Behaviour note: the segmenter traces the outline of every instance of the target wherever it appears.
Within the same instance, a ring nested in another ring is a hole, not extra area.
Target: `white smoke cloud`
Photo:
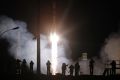
[[[17,20],[14,20],[6,16],[0,16],[0,33],[1,33],[9,29],[10,29],[14,28],[18,26],[20,28],[17,30],[9,31],[2,35],[2,38],[7,38],[11,45],[9,49],[9,50],[12,56],[21,60],[26,59],[26,60],[29,66],[30,61],[32,60],[34,63],[34,70],[36,70],[36,64],[37,48],[36,39],[32,39],[34,38],[34,35],[30,33],[27,29],[27,24],[25,22]],[[46,74],[46,64],[47,60],[50,60],[51,58],[51,48],[47,47],[49,41],[46,35],[41,34],[40,36],[41,38],[41,46],[40,44],[41,48],[41,69],[42,73]],[[69,55],[70,57],[71,51],[69,49],[69,45],[67,40],[66,39],[62,39],[63,44],[59,45],[58,48],[58,62],[57,71],[60,72],[61,72],[61,66],[63,62],[68,63],[66,64],[71,64],[72,62],[73,61],[67,58]],[[66,56],[67,53],[67,57]]]
[[[108,39],[106,41],[106,45],[104,47],[104,51],[103,51],[107,56],[109,60],[119,60],[120,58],[120,35],[118,34],[114,34],[110,35]]]
[[[36,70],[36,64],[37,48],[36,39],[32,39],[34,38],[34,35],[27,30],[27,24],[25,22],[17,20],[13,20],[13,19],[6,16],[0,16],[0,34],[5,31],[9,29],[10,29],[14,28],[18,26],[21,27],[17,30],[9,31],[5,33],[0,37],[3,38],[7,38],[11,45],[9,49],[10,52],[13,57],[23,60],[23,59],[27,59],[26,60],[29,66],[30,61],[33,60],[34,64],[34,70]],[[110,60],[119,60],[120,58],[120,35],[118,34],[113,34],[108,37],[110,38],[107,38],[105,44],[101,50],[101,59],[95,58],[94,57],[95,63],[95,73],[93,74],[99,75],[103,73],[105,67],[104,62],[109,59]],[[64,62],[70,65],[71,64],[75,65],[74,64],[76,63],[72,61],[71,56],[71,51],[69,45],[69,41],[64,38],[62,38],[62,44],[58,45],[58,61],[57,72],[60,73],[61,73],[61,67]],[[49,42],[48,37],[45,35],[42,34],[40,35],[41,39],[41,69],[42,73],[46,74],[46,62],[51,59],[51,48],[47,46]],[[83,72],[89,74],[89,66],[88,68],[89,63],[87,61],[87,72]],[[81,68],[84,67],[82,68],[86,67],[86,66],[82,65],[81,60],[80,62]]]
[[[105,40],[105,44],[102,49],[101,52],[101,57],[104,63],[106,63],[109,59],[109,64],[111,60],[120,60],[120,34],[118,33],[114,33],[112,34]],[[118,61],[115,62],[118,64],[120,63],[119,61]],[[118,69],[117,72],[119,73]]]

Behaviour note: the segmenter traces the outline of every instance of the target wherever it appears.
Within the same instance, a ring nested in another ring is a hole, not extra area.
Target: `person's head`
[[[32,61],[29,63],[34,64],[34,62]]]
[[[20,62],[22,61],[18,59],[15,61]]]
[[[114,59],[112,62],[116,62]]]
[[[64,62],[63,65],[66,65]]]
[[[23,59],[23,63],[26,63],[26,61],[27,60]]]
[[[46,62],[51,62],[49,60]]]

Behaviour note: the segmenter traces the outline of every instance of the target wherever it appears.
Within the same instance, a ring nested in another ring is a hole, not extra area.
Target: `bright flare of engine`
[[[52,52],[51,56],[53,56],[51,58],[52,62],[51,60],[52,66],[51,65],[52,70],[52,74],[55,75],[55,74],[57,71],[56,72],[57,68],[57,57],[58,49],[57,51],[58,47],[57,45],[59,40],[59,37],[58,36],[55,32],[50,34],[51,48],[51,54]]]

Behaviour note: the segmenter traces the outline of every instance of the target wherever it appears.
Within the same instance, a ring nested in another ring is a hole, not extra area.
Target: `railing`
[[[112,73],[112,65],[111,64],[112,60],[107,60],[105,64],[105,69],[103,75],[111,75]],[[116,66],[115,70],[117,70],[117,71],[120,70],[120,60],[113,60],[116,62]],[[119,71],[119,72],[120,72],[120,71]]]
[[[110,62],[111,64],[112,60],[107,60],[107,63],[105,64],[105,68],[111,68]],[[116,64],[116,69],[120,69],[120,60],[115,60]]]

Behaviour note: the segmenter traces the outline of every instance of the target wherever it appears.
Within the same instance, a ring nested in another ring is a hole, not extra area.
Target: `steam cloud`
[[[111,34],[106,40],[105,44],[106,44],[103,49],[102,52],[101,57],[102,55],[103,60],[107,59],[110,60],[119,60],[120,58],[120,34],[118,33],[119,34],[115,33],[113,34]]]
[[[105,41],[105,45],[103,47],[101,51],[101,57],[103,62],[107,62],[107,60],[111,61],[112,60],[120,60],[120,33],[118,32],[114,33],[112,33]],[[120,64],[120,62],[118,61],[115,62],[118,64]],[[117,73],[120,73],[120,71],[117,70]]]
[[[26,59],[26,60],[28,64],[28,66],[31,60],[34,62],[34,70],[36,70],[36,63],[37,49],[36,45],[37,47],[36,39],[32,39],[34,38],[34,35],[29,32],[28,32],[27,28],[27,24],[25,22],[17,20],[14,20],[6,16],[0,16],[0,31],[1,33],[9,29],[10,29],[14,28],[18,26],[21,27],[17,30],[9,31],[2,35],[1,37],[4,38],[8,39],[8,41],[9,41],[11,45],[9,49],[10,52],[12,56],[21,60]],[[57,67],[57,71],[61,73],[61,66],[63,62],[68,63],[66,64],[71,64],[72,60],[68,59],[71,53],[70,49],[69,48],[69,43],[66,39],[62,39],[62,44],[58,46],[58,63],[59,65]],[[46,74],[46,64],[47,60],[50,60],[51,58],[51,48],[49,47],[47,47],[49,41],[46,35],[41,34],[40,36],[41,38],[41,46],[40,44],[41,48],[41,72],[45,74]]]
[[[13,57],[15,58],[22,59],[20,60],[26,59],[28,66],[31,60],[34,62],[34,70],[36,70],[36,64],[37,48],[36,39],[32,39],[34,38],[34,35],[27,30],[27,24],[25,22],[17,20],[14,20],[6,16],[0,16],[0,34],[5,31],[9,29],[15,28],[17,26],[21,27],[17,30],[9,31],[2,35],[1,38],[7,38],[11,45],[9,49],[10,52]],[[95,63],[95,74],[99,74],[98,75],[103,73],[104,67],[105,67],[103,62],[105,62],[107,60],[119,60],[120,58],[120,34],[118,34],[116,33],[111,35],[106,39],[105,44],[102,48],[100,53],[101,55],[101,59],[94,58],[96,62]],[[62,42],[62,44],[60,45],[58,45],[58,63],[57,70],[60,74],[61,72],[61,66],[63,62],[67,63],[68,64],[72,64],[76,63],[72,61],[71,56],[71,51],[69,46],[69,42],[65,39],[63,37]],[[42,73],[46,74],[46,62],[51,59],[51,48],[49,47],[47,47],[49,41],[46,35],[41,34],[40,36],[41,38],[41,56],[41,67]],[[87,72],[84,73],[90,74],[88,72],[88,66],[87,68]],[[89,63],[88,64],[89,59],[86,63],[87,63],[87,67]],[[84,64],[83,67],[84,69]]]

